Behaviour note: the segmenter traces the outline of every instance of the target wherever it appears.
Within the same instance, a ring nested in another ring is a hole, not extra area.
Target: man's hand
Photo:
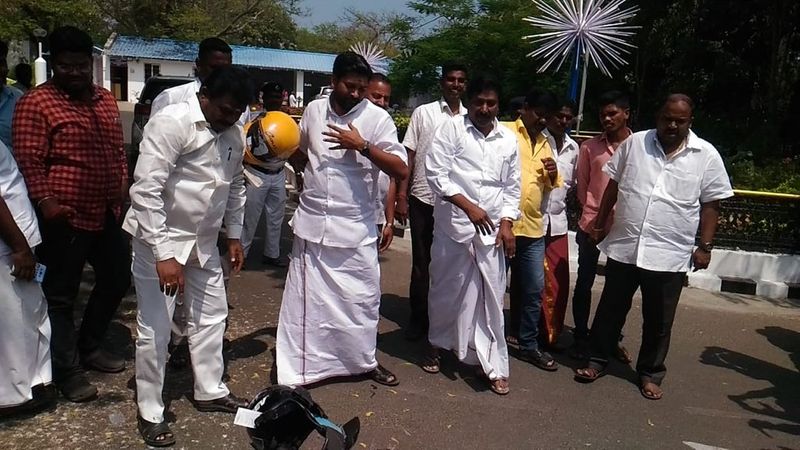
[[[397,196],[396,200],[395,211],[395,217],[401,224],[405,224],[408,217],[408,201],[406,197]]]
[[[228,239],[228,250],[227,257],[230,258],[232,273],[235,274],[239,273],[244,264],[244,253],[239,239]]]
[[[693,253],[692,257],[693,267],[693,272],[704,269],[707,269],[710,263],[711,257],[711,252],[697,248]]]
[[[501,220],[500,227],[495,244],[496,247],[503,246],[507,257],[512,259],[515,255],[516,244],[515,237],[512,231],[512,222],[509,220]]]
[[[490,235],[494,231],[495,227],[487,213],[482,209],[473,203],[472,207],[465,211],[469,219],[473,224],[478,232],[484,235]]]
[[[329,137],[323,141],[338,144],[330,149],[336,150],[361,150],[367,142],[361,136],[359,132],[350,121],[348,124],[349,129],[344,129],[328,123],[328,127],[333,131],[326,131],[321,134]]]
[[[387,223],[383,227],[380,238],[379,253],[382,253],[388,249],[393,240],[394,233],[393,232],[393,226]]]
[[[34,256],[30,248],[26,246],[26,248],[20,251],[14,252],[11,255],[13,267],[11,274],[13,276],[17,279],[28,281],[33,279],[35,274],[35,264],[36,264]]]
[[[76,216],[76,212],[74,208],[64,205],[60,205],[58,201],[55,197],[49,197],[40,202],[39,206],[44,220],[49,222],[62,221],[66,221],[70,220]]]
[[[174,296],[178,294],[183,294],[184,290],[184,279],[182,267],[174,257],[166,260],[156,262],[156,268],[159,279],[159,284],[162,292],[168,296]]]
[[[545,170],[553,183],[557,179],[558,169],[556,161],[552,158],[547,158],[541,159]]]

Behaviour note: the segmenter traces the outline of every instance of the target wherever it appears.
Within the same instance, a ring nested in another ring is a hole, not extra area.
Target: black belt
[[[272,170],[261,167],[256,165],[248,164],[247,165],[248,167],[268,175],[274,175],[284,171],[284,167]]]

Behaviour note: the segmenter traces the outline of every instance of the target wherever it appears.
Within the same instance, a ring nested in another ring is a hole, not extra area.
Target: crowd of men
[[[693,101],[683,94],[671,94],[656,113],[656,129],[633,132],[627,127],[630,108],[626,95],[611,91],[600,98],[602,133],[578,145],[567,133],[576,115],[575,104],[535,87],[517,104],[514,122],[499,122],[501,85],[456,63],[441,64],[440,98],[415,109],[402,143],[387,111],[392,84],[355,52],[341,53],[334,62],[330,97],[309,102],[300,120],[298,150],[290,155],[276,153],[262,133],[265,119],[281,108],[282,86],[268,82],[259,90],[266,113],[253,116],[247,111],[255,90],[247,71],[232,66],[231,47],[215,37],[200,43],[195,82],[164,91],[153,103],[153,113],[144,130],[133,185],[129,186],[119,113],[112,93],[92,83],[92,40],[75,27],[61,27],[50,35],[52,79],[22,95],[0,84],[0,132],[0,140],[0,331],[0,363],[6,376],[0,383],[0,415],[32,412],[52,403],[59,393],[70,402],[90,401],[98,395],[84,371],[120,372],[126,361],[102,348],[106,331],[133,278],[138,301],[135,370],[139,433],[149,446],[171,446],[176,440],[164,418],[163,387],[167,359],[177,360],[182,339],[194,374],[194,404],[199,411],[235,412],[248,402],[232,394],[223,381],[222,347],[228,313],[226,277],[242,269],[263,210],[267,212],[264,263],[288,268],[275,342],[278,383],[296,387],[339,376],[362,376],[393,387],[400,379],[378,362],[376,353],[381,292],[379,254],[391,245],[395,220],[410,222],[412,251],[407,339],[428,341],[419,366],[428,373],[438,373],[443,351],[451,351],[501,396],[509,393],[509,345],[519,359],[549,372],[559,369],[550,352],[559,348],[570,290],[567,227],[567,193],[574,188],[582,208],[577,235],[579,269],[573,296],[574,343],[568,354],[587,363],[575,372],[575,380],[589,383],[603,376],[612,357],[631,363],[621,333],[635,291],[641,288],[644,326],[637,367],[643,397],[659,400],[673,320],[686,272],[709,266],[720,201],[733,193],[718,151],[691,131]],[[299,204],[290,222],[294,238],[288,263],[281,257],[279,242],[286,200],[284,168],[288,160],[302,182]],[[77,331],[72,317],[86,262],[94,269],[94,286]],[[589,328],[591,293],[600,252],[607,254],[606,280],[593,322]],[[503,307],[509,271],[511,307],[507,326]],[[698,227],[702,244],[694,246]]]

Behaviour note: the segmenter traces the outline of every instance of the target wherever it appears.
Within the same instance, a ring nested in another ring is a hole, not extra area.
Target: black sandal
[[[438,351],[433,350],[429,350],[423,359],[421,366],[422,370],[430,374],[436,374],[440,372],[441,357]]]
[[[543,370],[552,372],[558,370],[558,364],[549,353],[538,350],[528,350],[526,351],[521,351],[519,355],[519,359],[530,363]]]
[[[140,417],[137,418],[139,432],[146,444],[153,447],[166,447],[174,445],[176,441],[174,435],[165,421],[158,423],[150,422]]]
[[[387,386],[395,386],[399,385],[399,381],[397,377],[391,372],[386,369],[379,364],[376,368],[367,374],[369,378],[378,383]]]

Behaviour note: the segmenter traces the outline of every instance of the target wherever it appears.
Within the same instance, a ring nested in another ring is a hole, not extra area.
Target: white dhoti
[[[241,242],[245,255],[249,253],[262,212],[266,210],[266,225],[263,255],[269,258],[278,258],[280,254],[280,243],[282,226],[285,212],[286,194],[286,176],[283,168],[277,174],[266,174],[246,167],[246,198],[244,224],[241,238]]]
[[[294,386],[313,383],[330,377],[362,374],[375,369],[378,365],[375,354],[380,298],[380,271],[376,246],[372,243],[355,248],[337,248],[309,242],[295,236],[290,264],[281,306],[277,333],[276,356],[279,384]]]
[[[459,243],[435,230],[431,252],[430,275],[431,280],[428,303],[429,321],[429,341],[435,347],[454,351],[462,362],[472,365],[480,365],[490,380],[509,377],[508,351],[504,336],[503,302],[506,285],[506,266],[503,248],[483,244],[476,238],[466,243]]]
[[[222,380],[224,369],[222,350],[227,312],[227,301],[219,255],[213,255],[202,268],[193,251],[183,270],[185,289],[183,296],[189,347],[194,378],[194,399],[202,401],[213,400],[227,396],[230,392]],[[137,400],[140,416],[150,422],[163,422],[164,404],[162,398],[165,370],[172,318],[176,305],[176,299],[161,292],[152,249],[140,240],[133,238],[134,257],[133,274],[138,303],[136,354],[135,366],[136,372]]]
[[[46,300],[39,284],[33,281],[16,280],[11,274],[12,259],[10,255],[0,256],[0,375],[0,407],[16,406],[32,399],[31,388],[37,385],[44,385],[52,383],[52,375],[50,351],[50,341],[51,331],[48,317]]]

